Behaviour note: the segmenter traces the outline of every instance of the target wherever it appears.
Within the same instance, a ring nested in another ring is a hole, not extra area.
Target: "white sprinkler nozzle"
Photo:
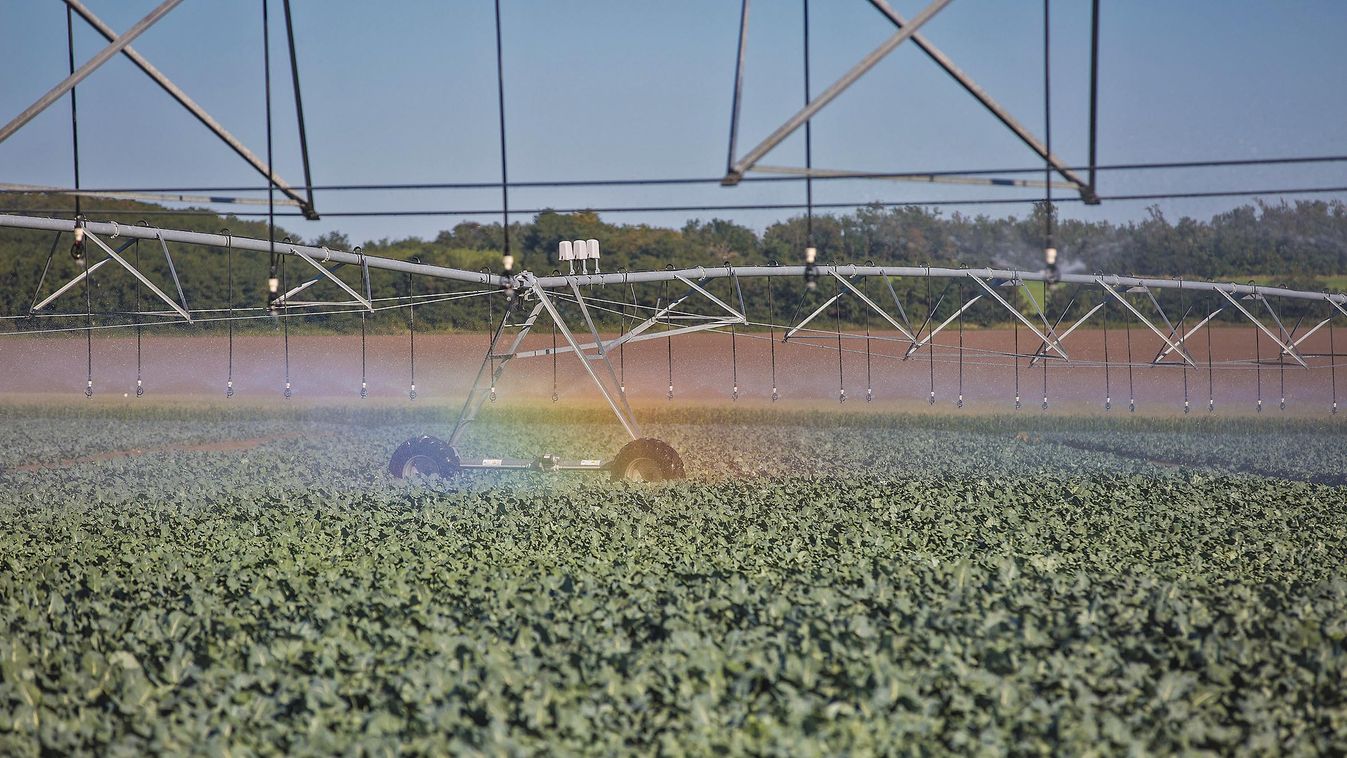
[[[278,293],[279,289],[279,279],[275,277],[268,278],[268,285],[269,293],[273,295]]]
[[[588,273],[585,261],[588,259],[586,242],[583,240],[576,240],[572,243],[574,255],[574,259],[582,262],[582,273]]]
[[[574,274],[574,267],[573,263],[575,258],[572,242],[568,240],[561,240],[558,245],[558,261],[567,261],[569,269],[569,273]]]
[[[600,272],[599,262],[600,256],[599,240],[595,239],[588,239],[586,242],[586,253],[588,258],[595,261],[595,274]]]
[[[503,269],[507,272],[512,271],[514,267],[514,256],[511,254],[504,254],[502,261]]]
[[[1058,252],[1056,248],[1050,247],[1045,248],[1045,261],[1047,265],[1051,266],[1056,264],[1057,254]]]
[[[817,252],[816,247],[807,247],[805,250],[805,260],[806,264],[811,264],[815,263]]]

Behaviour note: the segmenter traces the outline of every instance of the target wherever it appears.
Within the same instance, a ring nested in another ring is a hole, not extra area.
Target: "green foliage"
[[[1347,748],[1347,493],[1332,487],[1229,471],[1231,467],[1292,476],[1345,471],[1341,426],[1325,424],[961,417],[746,411],[714,415],[685,409],[652,414],[648,429],[683,450],[695,479],[666,486],[632,486],[576,477],[471,478],[452,484],[388,480],[381,467],[396,441],[433,429],[426,411],[0,409],[6,463],[52,462],[125,444],[141,447],[226,438],[270,438],[241,452],[173,452],[0,475],[0,753],[698,753],[1336,753]],[[524,410],[487,415],[472,445],[504,454],[614,450],[621,441],[603,413]],[[1139,451],[1157,448],[1193,464],[1155,469]]]

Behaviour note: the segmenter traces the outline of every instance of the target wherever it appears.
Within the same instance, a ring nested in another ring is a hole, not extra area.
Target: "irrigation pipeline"
[[[535,284],[546,289],[569,288],[572,283],[582,286],[635,284],[730,278],[786,277],[803,281],[806,266],[717,266],[594,274],[535,276],[525,271],[514,278],[516,287]],[[289,243],[275,245],[279,256],[304,254],[321,263],[341,263],[502,289],[510,281],[499,275]],[[998,284],[1012,282],[1049,281],[1053,278],[1044,272],[1028,272],[1003,269],[825,264],[816,266],[819,274],[847,277],[884,277],[917,278],[927,276],[946,279],[970,278]],[[251,238],[89,221],[84,224],[86,231],[95,235],[136,239],[161,239],[166,243],[202,245],[238,251],[271,252],[272,242]],[[1250,295],[1256,298],[1273,297],[1327,302],[1341,306],[1347,305],[1347,295],[1246,284],[1188,281],[1181,284],[1189,292],[1225,293],[1237,298]],[[1064,283],[1120,288],[1179,289],[1179,280],[1161,278],[1090,274],[1062,274],[1055,280]],[[72,233],[77,222],[68,220],[0,214],[0,227]]]

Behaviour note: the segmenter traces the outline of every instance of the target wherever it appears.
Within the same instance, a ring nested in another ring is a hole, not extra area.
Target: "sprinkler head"
[[[1057,250],[1053,247],[1047,247],[1044,252],[1045,254],[1045,266],[1046,280],[1048,284],[1054,284],[1060,281],[1060,273],[1057,264]]]
[[[74,240],[70,249],[71,258],[77,261],[83,260],[85,243],[84,239],[85,235],[85,228],[81,225],[74,228]]]

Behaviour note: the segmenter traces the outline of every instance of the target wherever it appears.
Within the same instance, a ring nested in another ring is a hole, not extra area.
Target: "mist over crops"
[[[951,417],[748,408],[646,410],[647,430],[682,449],[691,479],[666,485],[629,485],[580,476],[530,474],[398,481],[384,473],[387,452],[404,438],[436,429],[454,409],[192,405],[3,407],[0,608],[8,632],[0,648],[0,752],[558,752],[973,752],[992,744],[1017,752],[1333,752],[1346,746],[1347,510],[1343,432],[1330,422],[1002,415]],[[604,412],[512,404],[487,414],[465,446],[506,455],[614,450],[623,440]]]

